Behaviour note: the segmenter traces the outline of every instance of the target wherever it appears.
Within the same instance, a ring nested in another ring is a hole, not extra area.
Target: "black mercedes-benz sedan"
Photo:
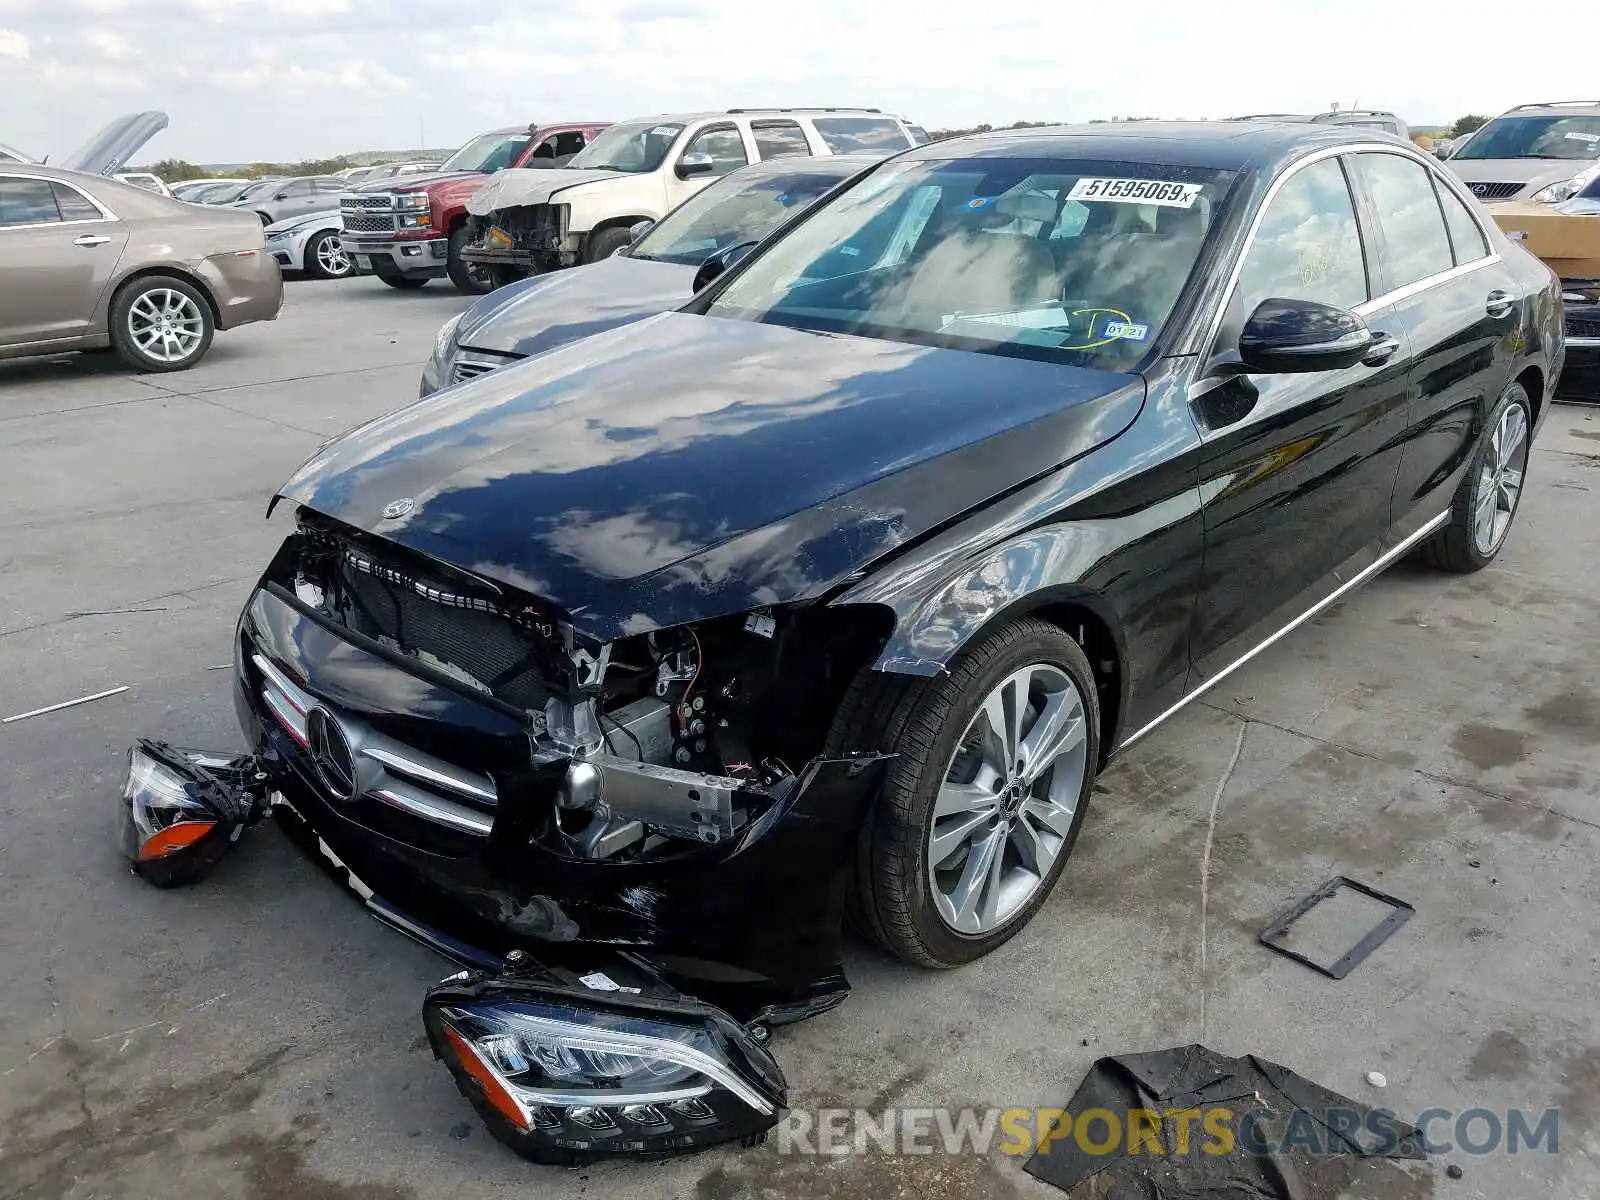
[[[919,965],[950,968],[989,953],[1037,917],[1072,856],[1098,769],[1270,644],[1402,556],[1417,552],[1450,573],[1483,569],[1505,545],[1564,353],[1561,294],[1553,274],[1496,230],[1458,180],[1414,148],[1347,128],[1257,122],[1028,129],[930,144],[886,160],[804,213],[680,308],[553,349],[373,420],[321,448],[280,490],[296,523],[247,603],[237,631],[237,708],[286,828],[390,922],[475,966],[430,992],[423,1011],[432,1043],[496,1134],[533,1158],[702,1144],[764,1128],[784,1096],[767,1031],[843,999],[839,927],[847,913],[883,949]]]
[[[433,352],[422,371],[419,394],[424,396],[529,356],[679,306],[693,295],[695,281],[711,273],[700,270],[714,257],[745,251],[847,178],[881,160],[881,155],[786,156],[751,164],[702,189],[654,224],[642,221],[632,242],[611,256],[594,263],[535,275],[495,290],[440,327]]]

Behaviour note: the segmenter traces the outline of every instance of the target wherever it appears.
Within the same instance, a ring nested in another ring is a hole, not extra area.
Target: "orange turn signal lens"
[[[532,1128],[530,1121],[520,1105],[470,1042],[449,1024],[443,1024],[444,1036],[470,1077],[479,1085],[491,1105],[518,1129],[527,1132]]]
[[[161,830],[143,842],[137,855],[140,861],[148,861],[165,857],[194,844],[216,827],[216,822],[207,820],[187,820],[177,822]]]

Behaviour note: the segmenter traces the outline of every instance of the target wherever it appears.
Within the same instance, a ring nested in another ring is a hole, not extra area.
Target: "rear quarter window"
[[[813,125],[831,152],[837,154],[880,151],[895,151],[905,149],[912,144],[894,119],[866,117],[822,117],[814,119]]]

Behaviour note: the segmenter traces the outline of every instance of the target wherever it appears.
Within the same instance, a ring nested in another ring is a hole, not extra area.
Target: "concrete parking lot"
[[[325,437],[410,399],[437,326],[464,302],[442,285],[404,294],[359,278],[336,284],[294,282],[281,320],[219,336],[210,358],[188,374],[133,377],[102,356],[0,364],[0,717],[125,684],[124,694],[0,729],[0,1197],[396,1200],[595,1196],[1052,1197],[1010,1157],[782,1157],[774,1146],[570,1172],[528,1166],[492,1142],[425,1047],[418,1013],[422,987],[447,971],[441,960],[372,921],[268,827],[260,829],[199,889],[160,893],[125,874],[110,841],[111,807],[130,740],[143,733],[215,748],[239,746],[224,669],[237,610],[287,523],[261,519],[270,492]],[[1561,1110],[1559,1154],[1462,1155],[1418,1166],[1384,1197],[1590,1197],[1600,1194],[1600,869],[1600,596],[1600,409],[1558,406],[1544,426],[1520,520],[1500,561],[1481,575],[1454,579],[1403,564],[1280,643],[1129,752],[1103,779],[1066,879],[1034,925],[981,965],[935,976],[853,949],[847,965],[857,990],[844,1008],[776,1036],[795,1106],[1063,1105],[1095,1057],[1201,1041],[1224,1054],[1258,1053],[1352,1097],[1412,1117],[1426,1107]],[[1349,978],[1335,983],[1257,945],[1256,934],[1283,905],[1338,872],[1411,900],[1418,914]]]

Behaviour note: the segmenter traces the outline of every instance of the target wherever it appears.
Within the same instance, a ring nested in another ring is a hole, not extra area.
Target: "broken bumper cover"
[[[665,987],[648,973],[627,973],[626,962],[612,973],[577,978],[536,965],[519,966],[497,977],[466,971],[431,988],[424,1002],[423,1023],[434,1054],[446,1063],[461,1091],[496,1138],[532,1161],[570,1165],[606,1156],[676,1154],[734,1140],[757,1141],[775,1124],[786,1102],[783,1073],[755,1036],[719,1010]]]
[[[242,726],[272,784],[299,818],[281,823],[304,850],[357,876],[384,908],[470,952],[453,955],[465,962],[493,962],[518,949],[545,959],[599,947],[643,955],[673,986],[722,1007],[743,1023],[793,1021],[837,1005],[849,990],[842,971],[841,923],[847,870],[866,806],[881,780],[882,758],[819,759],[785,782],[765,811],[728,840],[662,857],[604,862],[567,857],[539,840],[535,832],[566,777],[568,758],[530,759],[528,730],[495,703],[342,637],[287,593],[268,585],[256,593],[240,619],[235,700]],[[282,703],[259,663],[287,678],[305,702],[414,745],[426,733],[429,751],[470,749],[492,779],[494,800],[479,808],[482,830],[446,828],[370,796],[336,800],[320,780],[296,712]]]

